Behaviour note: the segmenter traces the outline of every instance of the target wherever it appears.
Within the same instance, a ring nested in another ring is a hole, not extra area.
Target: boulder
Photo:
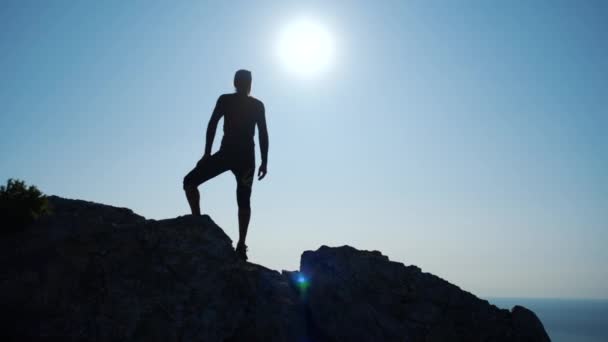
[[[308,325],[313,335],[324,341],[509,341],[550,341],[541,322],[530,310],[517,306],[511,312],[498,308],[444,280],[431,274],[422,272],[419,268],[392,261],[377,251],[361,251],[348,246],[333,248],[322,246],[316,251],[307,251],[302,254],[300,270],[309,283],[302,292],[309,315]]]
[[[51,197],[54,214],[17,236],[1,241],[2,255],[1,259],[0,300],[2,307],[2,333],[19,340],[53,339],[155,341],[249,341],[265,340],[296,341],[306,332],[298,301],[286,279],[277,272],[258,265],[237,261],[230,238],[207,216],[197,217],[187,216],[162,221],[146,220],[126,209]]]

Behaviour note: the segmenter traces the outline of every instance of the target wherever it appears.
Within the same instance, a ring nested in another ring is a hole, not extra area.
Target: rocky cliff
[[[127,209],[51,196],[54,215],[45,218],[23,232],[2,238],[0,242],[1,253],[0,303],[2,307],[1,333],[5,338],[24,341],[61,338],[71,340],[178,341],[550,341],[542,325],[533,312],[517,305],[511,311],[499,309],[450,283],[417,268],[392,261],[377,251],[360,251],[347,246],[333,248],[322,246],[316,251],[307,251],[302,254],[300,271],[280,273],[255,264],[242,262],[236,259],[230,238],[207,216],[196,218],[189,216],[159,221],[147,220]]]

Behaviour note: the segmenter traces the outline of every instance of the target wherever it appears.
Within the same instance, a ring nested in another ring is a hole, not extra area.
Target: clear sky
[[[421,267],[481,296],[608,298],[608,20],[608,3],[603,1],[396,1],[267,1],[4,1],[0,2],[0,181],[13,176],[39,186],[45,193],[127,207],[151,219],[172,217],[188,213],[180,182],[203,153],[205,128],[218,95],[232,91],[233,72],[241,67],[253,70],[253,95],[265,102],[270,139],[268,177],[254,184],[252,203],[253,213],[248,241],[251,261],[276,269],[297,269],[301,252],[327,243],[381,251],[392,259]],[[277,49],[281,29],[303,17],[315,20],[330,33],[334,54],[325,71],[304,78],[283,67]],[[228,173],[201,186],[203,209],[236,241],[237,229],[234,176]]]

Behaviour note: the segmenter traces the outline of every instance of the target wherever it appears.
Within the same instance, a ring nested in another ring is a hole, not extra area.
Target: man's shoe
[[[243,261],[247,261],[248,257],[247,256],[247,246],[244,244],[238,244],[235,251],[238,258]]]

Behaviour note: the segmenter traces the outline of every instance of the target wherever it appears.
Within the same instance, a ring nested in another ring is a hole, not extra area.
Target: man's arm
[[[267,161],[269,145],[269,140],[266,122],[265,114],[265,110],[263,104],[261,106],[261,112],[260,117],[257,123],[258,127],[259,136],[259,140],[261,155],[261,159],[262,159],[258,174],[259,180],[265,177],[267,170]]]
[[[221,100],[221,95],[218,99],[208,124],[206,135],[206,140],[204,156],[210,156],[212,148],[214,138],[216,134],[217,126],[219,121],[223,115],[220,104]]]

